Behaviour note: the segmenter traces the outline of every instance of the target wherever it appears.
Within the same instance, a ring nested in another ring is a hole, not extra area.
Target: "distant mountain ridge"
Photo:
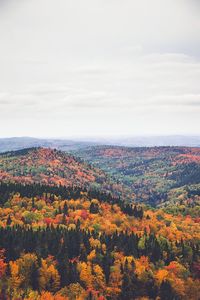
[[[86,147],[90,145],[96,145],[96,143],[91,143],[89,142],[68,140],[58,139],[44,139],[29,137],[12,137],[10,138],[0,138],[0,152],[13,151],[23,149],[25,148],[42,147],[62,150],[64,151],[68,151],[72,150]]]
[[[90,141],[95,142],[100,142],[101,144],[108,145],[112,145],[130,147],[146,147],[167,146],[171,146],[200,147],[200,135],[198,136],[171,135],[165,136],[159,135],[161,136],[135,136],[125,137],[127,136],[105,138],[101,139],[95,138],[90,140]]]
[[[22,137],[0,138],[0,152],[2,152],[34,147],[43,147],[54,148],[65,151],[72,151],[84,148],[90,146],[103,145],[107,145],[133,147],[143,147],[166,146],[181,146],[196,147],[200,147],[200,136],[190,136],[174,135],[172,136],[152,136],[130,137],[123,137],[116,138],[112,137],[108,138],[92,138],[72,139],[74,140],[66,139],[44,138]]]

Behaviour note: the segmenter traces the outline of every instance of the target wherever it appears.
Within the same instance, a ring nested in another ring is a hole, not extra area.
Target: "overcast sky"
[[[200,5],[198,0],[59,0],[0,0],[0,137],[13,136],[71,137],[133,135],[200,134]]]

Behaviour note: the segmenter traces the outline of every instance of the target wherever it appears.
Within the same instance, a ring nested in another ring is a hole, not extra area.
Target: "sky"
[[[200,1],[196,0],[35,0],[0,0],[0,137],[23,136],[48,137],[86,137],[156,135],[200,135]]]

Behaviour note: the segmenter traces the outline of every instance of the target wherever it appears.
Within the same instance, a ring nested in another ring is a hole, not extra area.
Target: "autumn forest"
[[[48,148],[29,148],[14,151],[0,153],[0,299],[27,300],[130,300],[134,299],[149,300],[153,299],[168,300],[199,300],[200,291],[200,148],[178,147],[144,147],[138,148],[111,146],[90,146],[66,152]]]

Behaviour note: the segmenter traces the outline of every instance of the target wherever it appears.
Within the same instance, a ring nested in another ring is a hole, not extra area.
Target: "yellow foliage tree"
[[[19,273],[19,267],[16,262],[11,261],[9,264],[10,268],[10,275],[11,273],[10,280],[10,285],[13,290],[18,289],[21,283],[21,279]]]
[[[100,266],[96,264],[97,265],[94,265],[93,269],[94,277],[93,282],[93,286],[94,286],[96,290],[100,291],[104,291],[106,287],[105,278],[103,271],[103,270]]]
[[[82,262],[78,264],[78,268],[80,273],[80,279],[84,284],[87,288],[92,288],[93,279],[92,272],[91,264],[89,263]]]
[[[168,275],[168,271],[164,269],[161,269],[160,271],[159,269],[155,276],[156,279],[159,285],[164,281],[166,280]]]
[[[41,267],[39,270],[39,285],[41,290],[48,290],[54,292],[58,290],[60,285],[60,276],[57,270],[53,264],[48,265],[48,264],[47,260],[43,259],[42,258]]]

